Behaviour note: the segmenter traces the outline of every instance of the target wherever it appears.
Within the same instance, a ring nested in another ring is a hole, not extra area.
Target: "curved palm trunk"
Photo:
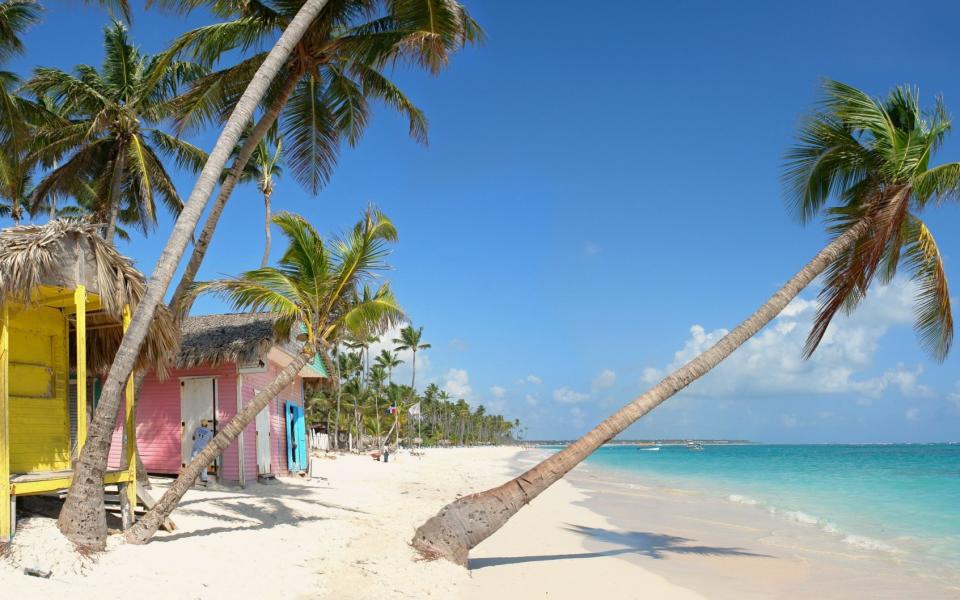
[[[263,193],[265,209],[265,220],[264,224],[265,234],[265,245],[264,252],[261,263],[261,268],[264,268],[268,265],[269,261],[271,246],[271,225],[272,219],[271,196],[271,192],[265,189]]]
[[[325,5],[328,0],[306,0],[252,79],[214,146],[191,194],[176,222],[116,355],[88,432],[88,439],[79,456],[69,493],[58,520],[59,529],[75,544],[98,550],[105,548],[107,530],[103,494],[103,479],[113,431],[125,383],[131,372],[155,311],[165,294],[214,188],[222,175],[224,167],[246,124],[295,46]]]
[[[300,370],[311,361],[315,354],[314,350],[302,350],[295,359],[278,374],[276,378],[235,415],[208,444],[201,453],[190,462],[153,508],[146,513],[135,525],[126,532],[125,538],[129,543],[140,544],[147,543],[180,502],[185,493],[191,488],[201,473],[233,442],[241,435],[244,430],[268,404],[293,382]]]
[[[275,122],[295,89],[300,75],[291,74],[267,111],[262,115],[242,147],[221,186],[216,199],[209,212],[200,235],[197,239],[184,272],[171,300],[170,307],[187,315],[194,301],[186,294],[196,277],[224,209],[241,175],[257,146]]]
[[[500,528],[519,510],[596,450],[660,404],[708,372],[749,339],[778,314],[848,246],[867,230],[867,222],[861,222],[830,243],[753,314],[710,348],[613,414],[581,438],[516,478],[496,488],[464,497],[446,506],[416,531],[412,544],[426,558],[444,558],[463,566],[467,565],[469,551]]]

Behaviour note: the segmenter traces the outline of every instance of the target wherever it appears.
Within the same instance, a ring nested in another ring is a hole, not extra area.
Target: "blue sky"
[[[953,3],[918,2],[905,14],[901,3],[741,3],[737,4],[605,2],[601,11],[589,3],[560,1],[465,2],[489,34],[487,44],[465,50],[439,78],[399,69],[394,76],[430,118],[430,145],[423,148],[408,138],[403,120],[381,109],[358,147],[344,150],[332,183],[314,198],[288,178],[277,183],[275,208],[301,212],[321,230],[334,231],[350,224],[369,201],[377,203],[401,231],[390,278],[408,313],[434,347],[419,358],[419,381],[435,381],[449,390],[525,423],[531,438],[571,437],[582,433],[661,374],[747,315],[819,249],[826,239],[818,224],[803,228],[788,218],[778,181],[782,157],[800,116],[815,102],[819,77],[839,79],[878,95],[903,82],[918,85],[926,101],[941,93],[952,112],[960,114],[960,82],[955,69],[960,43],[953,28],[960,11]],[[960,354],[938,365],[919,352],[910,325],[910,288],[903,280],[873,295],[857,316],[838,323],[820,355],[806,364],[798,358],[817,289],[813,288],[728,364],[636,425],[624,437],[729,437],[788,442],[957,440],[960,429]],[[10,66],[24,75],[37,65],[67,68],[81,62],[99,64],[105,12],[79,2],[48,2],[44,21],[25,37],[29,52]],[[261,251],[261,203],[255,188],[238,189],[228,207],[200,276],[209,278],[257,266]],[[135,16],[132,38],[152,53],[187,28],[209,21],[202,13],[184,18],[152,12]],[[948,277],[960,282],[960,206],[945,206],[926,215],[946,257]],[[171,221],[164,219],[156,235],[121,246],[148,273],[158,255]],[[957,133],[939,154],[939,161],[960,160]],[[190,193],[192,178],[176,178],[183,197]],[[204,299],[196,311],[213,312],[224,307]],[[881,34],[908,19],[904,35]],[[215,136],[206,133],[193,141],[209,149]]]

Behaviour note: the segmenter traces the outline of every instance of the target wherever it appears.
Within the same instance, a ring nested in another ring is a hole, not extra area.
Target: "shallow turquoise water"
[[[703,452],[694,452],[682,446],[661,446],[661,451],[647,451],[631,446],[606,446],[597,451],[586,463],[594,466],[621,470],[642,476],[646,483],[698,489],[823,530],[825,534],[835,535],[854,546],[896,553],[917,561],[960,566],[960,444],[940,445],[734,445],[706,446]]]

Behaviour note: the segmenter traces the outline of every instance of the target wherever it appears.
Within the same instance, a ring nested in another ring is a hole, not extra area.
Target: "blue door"
[[[305,427],[305,417],[303,408],[291,402],[286,402],[285,406],[288,464],[288,470],[292,472],[307,470],[308,452]]]

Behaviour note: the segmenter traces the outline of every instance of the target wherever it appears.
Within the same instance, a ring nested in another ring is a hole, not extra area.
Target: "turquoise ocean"
[[[914,565],[927,566],[938,571],[960,569],[960,444],[850,445],[705,445],[703,451],[693,451],[684,446],[662,445],[659,451],[644,450],[642,446],[604,446],[587,460],[587,465],[639,476],[645,485],[691,489],[742,505],[746,509],[767,511],[783,518],[820,529],[824,535],[838,536],[846,543],[865,550],[891,553]]]

